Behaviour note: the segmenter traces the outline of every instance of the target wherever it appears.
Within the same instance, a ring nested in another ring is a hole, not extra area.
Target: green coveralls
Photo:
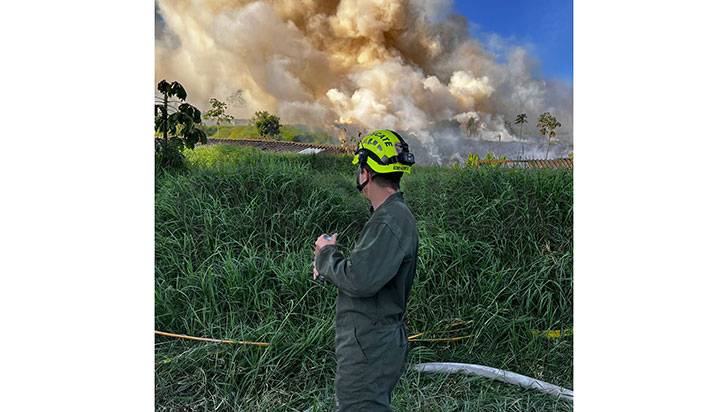
[[[348,259],[333,245],[327,245],[320,250],[315,260],[316,267],[321,275],[338,287],[335,319],[336,341],[335,349],[337,364],[335,387],[338,411],[391,411],[390,406],[392,390],[405,369],[408,348],[407,335],[404,323],[404,315],[416,268],[419,241],[415,219],[405,203],[401,192],[396,192],[389,197],[373,212]]]

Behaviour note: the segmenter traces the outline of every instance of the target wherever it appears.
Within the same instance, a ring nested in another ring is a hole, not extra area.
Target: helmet
[[[378,130],[362,138],[358,144],[352,164],[357,165],[361,168],[365,164],[369,166],[374,172],[379,174],[399,172],[411,173],[411,168],[415,161],[414,155],[409,152],[408,145],[399,134],[391,130]]]

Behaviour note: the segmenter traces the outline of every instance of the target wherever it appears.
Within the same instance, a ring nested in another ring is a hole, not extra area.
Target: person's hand
[[[324,235],[319,236],[315,243],[315,255],[319,255],[318,254],[322,248],[328,245],[336,245],[337,235],[336,233],[332,235],[330,240],[326,239]]]

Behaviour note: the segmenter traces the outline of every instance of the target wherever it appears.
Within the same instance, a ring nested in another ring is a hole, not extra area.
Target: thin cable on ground
[[[243,341],[223,339],[219,339],[199,337],[177,334],[166,332],[159,331],[155,330],[155,334],[162,336],[184,339],[217,343],[236,344],[242,344],[260,346],[269,346],[271,343],[261,342]]]
[[[440,330],[439,332],[433,332],[433,330],[426,330],[426,331],[414,334],[408,337],[408,341],[441,341],[441,339],[453,339],[458,340],[466,338],[464,337],[452,338],[430,339],[415,339],[427,334],[437,333],[441,333],[448,332],[453,333],[463,328],[461,325],[467,325],[473,322],[472,320],[468,321],[464,321],[460,319],[456,320],[448,326],[446,326],[444,330]],[[460,326],[462,327],[454,328],[456,326]],[[473,336],[474,335],[469,335],[465,337]]]

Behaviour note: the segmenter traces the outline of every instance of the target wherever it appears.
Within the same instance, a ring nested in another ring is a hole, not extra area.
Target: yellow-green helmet
[[[378,130],[366,136],[359,142],[353,159],[352,164],[360,166],[366,164],[376,173],[381,174],[399,172],[411,173],[411,168],[415,161],[414,155],[410,152],[407,144],[399,134],[390,130]]]

